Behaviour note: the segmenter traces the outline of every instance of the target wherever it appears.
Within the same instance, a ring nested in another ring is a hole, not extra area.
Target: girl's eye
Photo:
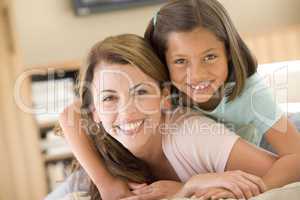
[[[109,102],[112,101],[117,100],[117,97],[115,96],[108,96],[102,99],[104,100],[101,101],[105,102]]]
[[[214,61],[217,57],[216,55],[210,54],[211,55],[207,55],[204,59],[205,64],[206,63],[210,63]]]
[[[136,93],[138,95],[143,95],[148,94],[148,91],[144,89],[139,89],[141,90],[137,90]]]
[[[184,59],[178,59],[173,62],[176,64],[185,64],[186,62],[186,60]]]

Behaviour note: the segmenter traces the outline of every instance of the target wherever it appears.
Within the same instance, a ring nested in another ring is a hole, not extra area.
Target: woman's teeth
[[[143,120],[139,120],[139,121],[131,123],[130,123],[119,125],[120,129],[126,131],[131,131],[137,129],[143,122]]]
[[[192,89],[197,90],[203,90],[207,88],[211,85],[212,81],[203,81],[201,82],[197,85],[196,86],[192,85],[191,84]]]

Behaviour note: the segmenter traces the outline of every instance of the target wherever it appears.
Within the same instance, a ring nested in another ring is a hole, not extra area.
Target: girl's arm
[[[277,158],[276,156],[247,142],[242,139],[238,139],[234,144],[231,150],[228,158],[226,163],[225,172],[202,174],[195,175],[188,180],[183,188],[177,195],[179,197],[188,197],[200,191],[200,192],[208,188],[219,187],[225,188],[229,190],[234,193],[237,198],[250,198],[264,192],[271,188],[265,187],[265,181],[268,185],[268,178],[265,177],[268,172],[271,168],[275,162]],[[277,187],[283,186],[279,184],[275,186]]]
[[[270,189],[290,183],[300,181],[300,135],[295,126],[285,117],[281,117],[279,121],[270,129],[269,129],[265,135],[266,139],[272,146],[275,150],[279,157],[277,161],[273,164],[270,170],[269,169],[264,178],[266,184]]]
[[[95,151],[91,145],[88,137],[81,128],[80,123],[80,115],[79,110],[80,106],[80,102],[76,101],[65,109],[59,116],[59,121],[64,133],[64,135],[72,150],[72,151],[79,162],[84,169],[97,187],[100,192],[103,199],[118,199],[125,196],[132,195],[126,183],[114,177],[109,173],[101,159]]]
[[[234,145],[230,153],[226,166],[225,171],[233,171],[237,170],[252,174],[258,177],[261,177],[267,187],[266,190],[272,189],[269,186],[268,182],[268,178],[266,178],[266,176],[268,172],[273,166],[278,158],[277,157],[277,156],[269,152],[257,147],[253,144],[249,143],[242,139],[239,139]],[[280,187],[284,185],[278,184],[277,183],[276,187]]]
[[[293,124],[289,122],[280,108],[274,100],[276,96],[273,93],[269,86],[269,80],[273,80],[271,75],[263,77],[254,75],[250,81],[248,89],[243,92],[245,97],[244,97],[243,101],[245,101],[244,107],[240,107],[241,110],[245,109],[245,115],[249,117],[248,121],[250,121],[256,128],[259,134],[264,134],[264,136],[267,141],[275,150],[279,157],[279,158],[274,164],[264,177],[265,182],[270,189],[279,186],[298,181],[300,180],[300,136]]]
[[[266,190],[264,182],[268,184],[268,180],[265,176],[271,168],[278,158],[275,155],[246,142],[240,138],[234,133],[229,130],[222,124],[217,123],[211,119],[203,116],[196,116],[185,118],[183,126],[179,131],[185,134],[176,134],[174,140],[182,153],[189,162],[194,163],[194,167],[199,170],[199,174],[191,177],[187,182],[180,193],[180,195],[187,196],[197,191],[213,187],[221,187],[226,188],[233,192],[238,198],[255,196]],[[203,169],[213,173],[203,174]],[[279,184],[275,186],[277,187],[283,186]]]

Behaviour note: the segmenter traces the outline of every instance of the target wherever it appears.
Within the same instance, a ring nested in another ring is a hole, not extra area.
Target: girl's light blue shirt
[[[264,143],[263,147],[268,149],[265,145],[266,142],[262,140],[265,133],[280,119],[283,114],[276,102],[273,94],[271,88],[267,86],[266,80],[257,73],[256,73],[249,77],[246,81],[245,87],[240,95],[232,101],[227,102],[228,97],[224,97],[219,104],[214,110],[210,111],[206,111],[199,108],[195,107],[194,108],[218,121],[223,123],[230,129],[235,132],[243,138],[252,143],[258,146],[262,143]],[[230,87],[233,83],[229,83],[225,87]]]

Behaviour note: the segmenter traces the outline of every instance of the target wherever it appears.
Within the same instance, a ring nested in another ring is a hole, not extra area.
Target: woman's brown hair
[[[207,29],[216,35],[219,39],[225,43],[227,53],[229,62],[228,65],[229,75],[226,81],[234,81],[236,84],[227,93],[229,102],[241,94],[245,84],[245,80],[250,76],[256,72],[257,66],[257,62],[244,42],[237,31],[224,7],[216,0],[172,0],[160,9],[150,22],[145,32],[144,37],[151,45],[161,60],[167,66],[165,55],[168,49],[168,37],[170,33],[177,32],[188,32],[194,30],[195,28],[202,27]]]
[[[109,172],[113,175],[128,181],[141,183],[143,182],[150,183],[156,180],[155,179],[146,163],[136,157],[120,143],[108,134],[104,129],[101,124],[96,124],[93,119],[91,109],[92,111],[94,105],[92,95],[91,87],[93,80],[95,67],[104,63],[109,64],[118,64],[125,65],[130,64],[135,66],[142,70],[146,74],[158,82],[160,85],[169,80],[168,71],[164,69],[163,65],[153,51],[150,45],[141,37],[131,34],[126,34],[117,36],[110,37],[96,44],[91,50],[87,59],[87,67],[82,69],[81,73],[80,86],[79,90],[81,102],[81,120],[83,120],[85,125],[84,129],[100,159],[103,160]],[[101,199],[101,197],[95,185],[91,182],[90,194],[92,200]]]

